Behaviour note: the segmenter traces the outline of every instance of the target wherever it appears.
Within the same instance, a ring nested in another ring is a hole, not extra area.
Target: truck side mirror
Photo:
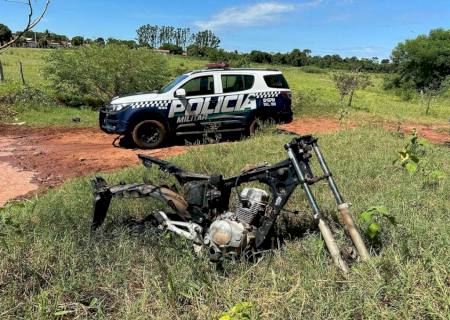
[[[186,96],[186,92],[184,88],[179,88],[181,89],[177,89],[175,92],[175,97],[180,98],[185,98]]]

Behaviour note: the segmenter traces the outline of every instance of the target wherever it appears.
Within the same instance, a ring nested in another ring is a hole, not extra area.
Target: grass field
[[[425,108],[418,97],[409,101],[405,101],[393,93],[383,90],[383,75],[373,74],[372,78],[373,86],[357,92],[354,102],[354,107],[348,109],[350,113],[347,118],[359,123],[369,120],[385,120],[405,122],[435,123],[440,124],[448,123],[450,108],[450,97],[445,97],[433,102],[430,115],[425,115]],[[294,112],[298,117],[307,116],[325,116],[337,117],[339,110],[343,108],[338,102],[338,95],[331,78],[332,71],[326,71],[322,73],[306,73],[299,68],[280,66],[288,81],[292,90],[297,97]],[[24,68],[25,79],[29,84],[47,92],[51,90],[41,72],[43,59],[49,50],[41,49],[12,49],[3,54],[0,58],[4,66],[7,82],[0,85],[0,96],[12,86],[16,86],[19,79],[19,73],[18,62],[22,61]],[[26,121],[30,124],[40,126],[50,124],[52,120],[55,125],[67,125],[67,118],[76,117],[80,113],[77,109],[60,110],[61,106],[53,109],[49,108],[42,111],[43,115],[39,116],[36,109],[21,112],[17,117],[19,121]],[[206,61],[198,59],[175,56],[169,56],[168,60],[171,73],[174,77],[183,72],[204,67]],[[84,123],[88,125],[95,124],[96,114],[92,113],[83,113]],[[42,117],[50,116],[51,121],[43,121]]]
[[[450,264],[450,226],[448,222],[450,183],[448,177],[437,184],[431,184],[424,174],[409,175],[404,169],[391,163],[406,141],[394,134],[382,130],[360,127],[321,137],[320,143],[345,198],[353,204],[352,211],[357,214],[371,206],[384,205],[397,220],[397,226],[382,222],[382,246],[369,262],[354,264],[348,278],[344,278],[332,264],[317,230],[298,238],[289,240],[283,249],[267,255],[257,264],[237,262],[227,264],[225,273],[216,271],[206,258],[195,258],[184,242],[130,222],[129,217],[142,218],[151,206],[148,202],[114,202],[104,229],[94,233],[90,233],[91,197],[88,177],[76,179],[45,195],[18,203],[2,211],[0,217],[0,319],[33,318],[56,318],[63,315],[67,318],[122,319],[215,319],[235,305],[250,302],[251,319],[448,319],[450,302],[449,280]],[[199,147],[173,159],[175,163],[192,170],[211,173],[222,172],[226,175],[237,174],[244,163],[257,163],[264,160],[273,163],[286,157],[282,146],[291,136],[266,133],[246,141]],[[140,166],[105,175],[112,182],[141,180],[142,174],[157,180],[157,174]],[[427,157],[430,166],[449,172],[448,148],[429,145]],[[309,221],[309,210],[300,189],[288,205],[301,210],[298,221]],[[323,210],[329,217],[335,206],[324,184],[315,191]],[[337,232],[339,244],[347,243],[341,231]]]

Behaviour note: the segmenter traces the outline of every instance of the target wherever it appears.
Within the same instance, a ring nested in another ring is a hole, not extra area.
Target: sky
[[[143,24],[171,25],[177,27],[189,27],[194,30],[210,29],[220,37],[222,49],[244,52],[259,50],[271,52],[288,52],[295,48],[310,49],[314,55],[338,54],[347,56],[388,58],[393,48],[400,42],[424,34],[435,28],[450,28],[450,0],[278,0],[254,0],[250,1],[222,0],[159,1],[129,0],[124,1],[114,0],[52,0],[48,12],[44,19],[34,30],[41,31],[47,29],[52,32],[69,36],[81,35],[86,38],[111,37],[122,39],[135,39],[136,29]],[[27,7],[19,0],[0,0],[0,23],[6,24],[14,31],[20,30],[26,23]],[[33,0],[37,12],[43,5],[45,0]]]

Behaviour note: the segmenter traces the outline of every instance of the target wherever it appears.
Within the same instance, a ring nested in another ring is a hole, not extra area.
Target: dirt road
[[[173,146],[161,149],[147,150],[139,150],[120,148],[113,145],[114,136],[105,134],[96,128],[45,128],[39,129],[20,126],[0,125],[0,208],[9,200],[24,196],[32,192],[54,187],[68,179],[100,171],[107,171],[132,165],[137,164],[138,160],[135,154],[142,153],[163,158],[185,152],[187,146]],[[300,134],[313,133],[326,133],[336,131],[340,129],[338,121],[331,118],[303,118],[279,127],[282,129]],[[450,140],[449,133],[429,126],[415,126],[420,130],[421,135],[433,142],[440,143]],[[402,129],[408,132],[413,126],[406,126]]]

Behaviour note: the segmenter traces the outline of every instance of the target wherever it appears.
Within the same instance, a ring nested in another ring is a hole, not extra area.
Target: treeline
[[[278,65],[286,65],[298,67],[302,67],[309,66],[324,69],[328,68],[346,70],[355,70],[371,72],[392,72],[392,65],[389,59],[385,59],[379,60],[376,56],[370,59],[353,57],[347,58],[336,54],[323,56],[311,55],[311,50],[307,49],[302,50],[295,49],[288,53],[272,53],[254,50],[249,53],[229,52],[222,49],[202,47],[194,45],[190,45],[187,50],[188,55],[206,58],[212,61],[236,62],[234,64],[238,66],[244,66],[250,63],[258,63]]]
[[[161,26],[148,24],[140,27],[136,30],[137,36],[137,41],[140,46],[148,46],[152,48],[161,48],[175,46],[185,50],[192,44],[205,47],[214,48],[219,48],[220,40],[211,30],[204,30],[191,34],[190,28],[178,28],[171,26]]]
[[[158,48],[165,44],[172,44],[184,48],[188,45],[189,40],[191,36],[190,28],[176,28],[172,26],[162,26],[146,24],[140,27],[136,31],[138,44],[142,46],[146,45],[153,48]]]
[[[315,55],[316,56],[311,55],[311,50],[307,49],[302,50],[298,49],[295,49],[288,53],[270,53],[259,51],[252,51],[248,56],[251,62],[262,63],[294,66],[298,67],[309,66],[313,66],[321,68],[343,69],[350,70],[357,70],[373,72],[389,72],[391,69],[390,59],[379,60],[376,56],[370,59],[366,58],[349,57],[351,58],[343,57],[337,54],[321,56]]]

